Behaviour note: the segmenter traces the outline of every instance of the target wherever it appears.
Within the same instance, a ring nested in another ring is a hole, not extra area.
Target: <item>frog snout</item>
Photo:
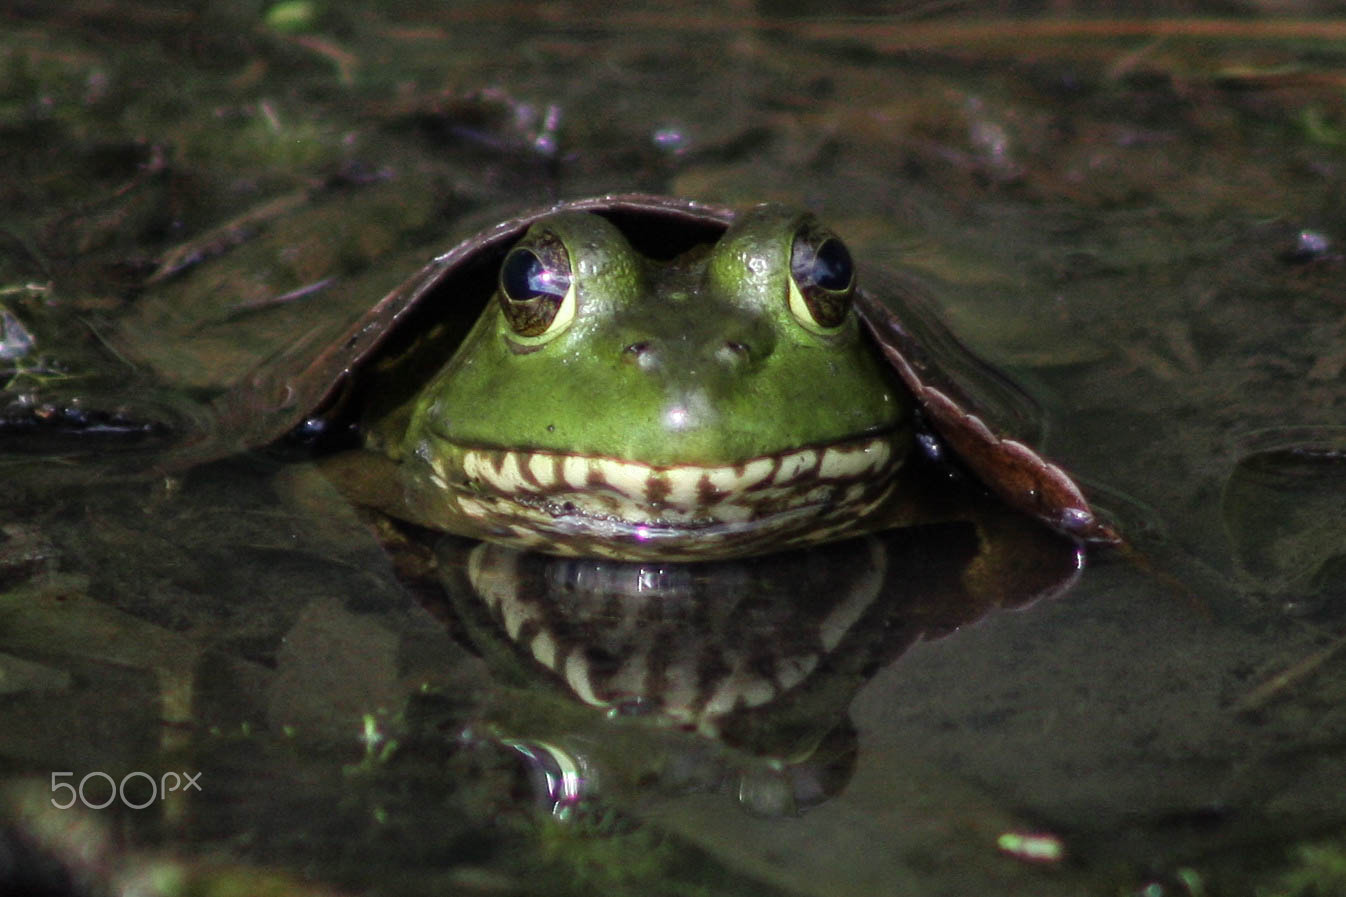
[[[763,353],[751,343],[742,339],[723,338],[710,341],[694,341],[684,337],[637,340],[623,347],[623,355],[640,369],[651,373],[677,371],[683,372],[708,369],[729,372],[742,370]]]
[[[774,347],[773,333],[759,319],[746,317],[732,320],[712,316],[708,319],[683,318],[675,323],[669,321],[655,333],[635,331],[622,341],[623,359],[650,374],[678,380],[703,377],[708,380],[745,373],[764,362]]]

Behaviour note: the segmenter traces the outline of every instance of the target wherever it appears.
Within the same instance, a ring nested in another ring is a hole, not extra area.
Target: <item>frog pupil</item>
[[[548,268],[538,254],[529,249],[520,247],[510,252],[502,266],[500,276],[501,288],[507,298],[516,302],[522,302],[546,296],[563,297],[570,287],[569,273]]]
[[[849,252],[841,241],[833,236],[819,233],[815,230],[806,227],[797,234],[792,249],[791,267],[794,278],[800,289],[807,294],[820,290],[830,293],[841,293],[850,289],[854,274],[853,263]]]
[[[841,241],[834,238],[827,238],[817,249],[814,256],[811,274],[813,283],[824,289],[831,291],[845,290],[850,284],[853,276],[853,263],[849,252]]]

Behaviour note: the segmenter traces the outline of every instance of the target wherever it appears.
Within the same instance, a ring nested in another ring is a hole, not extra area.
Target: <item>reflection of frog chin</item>
[[[847,783],[856,762],[858,741],[847,711],[856,692],[919,638],[939,638],[1001,607],[1017,607],[1070,586],[1081,569],[1082,547],[992,499],[971,481],[928,478],[943,520],[803,550],[743,560],[688,564],[572,559],[519,552],[497,545],[446,537],[438,541],[434,569],[442,589],[424,581],[417,590],[426,608],[473,642],[498,678],[539,696],[560,693],[562,701],[532,701],[513,688],[503,690],[486,718],[469,727],[474,736],[517,754],[555,813],[567,813],[593,796],[592,782],[657,782],[663,792],[731,786],[744,809],[771,815],[788,814],[824,801]]]
[[[482,543],[470,549],[465,562],[444,561],[457,611],[476,639],[510,643],[513,655],[582,702],[616,716],[645,718],[660,725],[694,731],[758,753],[795,756],[843,717],[850,698],[867,678],[918,638],[944,635],[1000,606],[1018,606],[1069,584],[1079,571],[1079,546],[989,502],[985,513],[968,520],[927,525],[769,557],[689,565],[554,558]]]

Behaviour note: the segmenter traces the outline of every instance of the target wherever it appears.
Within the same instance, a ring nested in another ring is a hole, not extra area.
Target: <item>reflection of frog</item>
[[[646,768],[631,757],[666,751],[701,756],[695,742],[672,734],[693,732],[734,750],[713,752],[714,762],[731,764],[754,782],[751,798],[739,787],[739,796],[760,811],[786,812],[806,799],[787,796],[819,776],[840,786],[828,764],[851,755],[848,704],[865,682],[918,639],[939,637],[1002,607],[1016,607],[1069,586],[1078,573],[1080,547],[965,489],[962,521],[923,526],[762,558],[689,565],[555,558],[447,539],[438,552],[440,575],[451,606],[432,589],[420,590],[428,609],[468,635],[499,676],[513,684],[559,692],[601,712],[588,720],[559,704],[535,717],[544,705],[522,700],[513,711],[500,704],[489,728],[514,744],[584,746],[585,764],[629,772]],[[623,747],[609,758],[605,745],[613,738]],[[630,738],[649,745],[633,749]]]

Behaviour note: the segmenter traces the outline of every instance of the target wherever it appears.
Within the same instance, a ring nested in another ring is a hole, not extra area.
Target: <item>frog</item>
[[[810,215],[784,206],[761,205],[740,216],[715,243],[697,245],[668,260],[652,258],[636,250],[613,223],[590,211],[561,211],[538,220],[504,257],[492,299],[462,345],[405,411],[379,426],[368,444],[398,462],[406,498],[398,515],[434,529],[489,533],[496,542],[559,553],[689,559],[764,546],[787,548],[853,535],[871,527],[913,442],[913,400],[866,341],[852,304],[857,274],[845,244]]]
[[[320,352],[304,349],[266,365],[219,404],[220,429],[256,444],[290,428],[356,419],[360,446],[324,459],[324,472],[354,502],[415,526],[555,555],[635,560],[698,561],[767,554],[912,524],[928,514],[911,497],[924,491],[931,456],[949,459],[1010,503],[1057,530],[1083,540],[1116,541],[1071,477],[1020,440],[991,427],[966,372],[984,369],[912,296],[884,302],[865,289],[850,251],[838,235],[809,211],[771,202],[736,211],[663,196],[613,195],[560,203],[512,218],[463,242],[412,276]]]

